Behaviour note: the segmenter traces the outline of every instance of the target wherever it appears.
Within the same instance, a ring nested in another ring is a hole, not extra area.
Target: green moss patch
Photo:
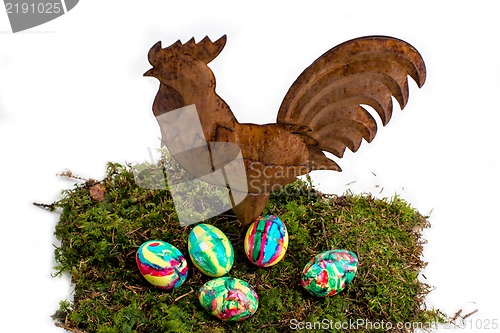
[[[187,249],[187,238],[192,226],[180,227],[168,189],[150,190],[137,186],[130,167],[109,163],[107,177],[100,181],[87,181],[63,192],[63,199],[47,207],[62,212],[54,234],[61,243],[55,251],[57,265],[55,275],[69,273],[75,289],[72,302],[62,300],[60,308],[53,317],[57,325],[73,332],[125,333],[130,332],[257,332],[315,331],[328,328],[324,331],[387,331],[388,324],[392,326],[391,332],[414,330],[408,327],[426,326],[443,318],[437,310],[425,310],[423,303],[430,286],[418,280],[418,274],[425,264],[421,259],[422,247],[421,230],[430,226],[426,218],[400,198],[380,200],[367,195],[325,195],[313,189],[308,182],[297,181],[271,197],[264,213],[277,215],[284,221],[289,232],[289,248],[283,260],[271,268],[259,268],[251,264],[244,254],[243,243],[246,230],[230,213],[206,221],[221,229],[231,240],[235,253],[235,263],[229,275],[246,281],[255,288],[259,296],[259,308],[254,316],[240,323],[225,323],[206,313],[198,303],[197,295],[200,287],[211,278],[202,275],[189,260]],[[346,249],[356,253],[359,258],[358,273],[352,283],[338,295],[326,298],[316,298],[308,295],[300,284],[300,274],[305,264],[315,255],[328,249]],[[180,288],[169,292],[154,288],[140,275],[135,262],[135,254],[141,243],[153,239],[165,240],[178,248],[187,257],[189,268],[188,278]]]

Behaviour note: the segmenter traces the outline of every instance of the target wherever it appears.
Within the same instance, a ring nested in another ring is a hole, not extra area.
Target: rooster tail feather
[[[328,158],[320,148],[316,146],[309,146],[310,161],[311,165],[309,166],[311,171],[314,170],[331,170],[341,172],[342,170],[338,164],[334,161]]]
[[[392,96],[397,100],[402,110],[406,106],[409,94],[407,75],[411,76],[420,88],[424,84],[426,77],[425,65],[421,56],[413,46],[401,40],[390,37],[378,36],[369,36],[352,40],[339,45],[326,52],[304,71],[292,85],[284,99],[278,113],[277,122],[281,124],[293,124],[306,127],[310,130],[304,134],[317,141],[317,147],[310,147],[314,158],[323,161],[327,158],[316,151],[328,151],[341,159],[347,147],[354,152],[358,150],[363,139],[370,143],[376,135],[377,125],[375,120],[361,104],[369,105],[376,111],[385,126],[392,117]]]

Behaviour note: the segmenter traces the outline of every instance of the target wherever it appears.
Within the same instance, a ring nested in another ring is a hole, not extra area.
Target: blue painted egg
[[[352,252],[345,250],[329,250],[319,254],[314,258],[304,267],[301,279],[302,286],[311,294],[315,296],[332,296],[343,290],[354,278],[357,272],[358,260],[357,256]]]
[[[219,277],[228,273],[232,266],[234,261],[234,253],[232,245],[226,235],[219,229],[211,225],[205,224],[198,224],[190,231],[188,242],[188,251],[193,264],[204,274],[213,277]]]
[[[254,264],[261,267],[268,267],[274,265],[280,261],[284,256],[288,246],[288,234],[285,224],[276,216],[268,215],[263,218],[258,219],[250,225],[245,237],[244,246],[245,252],[249,260]]]

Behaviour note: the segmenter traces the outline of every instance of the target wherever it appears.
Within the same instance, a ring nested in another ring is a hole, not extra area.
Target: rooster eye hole
[[[177,73],[172,73],[168,72],[165,74],[165,78],[168,80],[177,80],[179,77]]]

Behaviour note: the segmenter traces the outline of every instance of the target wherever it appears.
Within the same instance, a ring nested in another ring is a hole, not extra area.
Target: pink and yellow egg
[[[181,252],[174,246],[166,242],[158,240],[152,240],[144,243],[140,246],[136,254],[136,262],[142,276],[150,283],[158,288],[167,290],[179,287],[186,279],[188,272],[187,262]]]

